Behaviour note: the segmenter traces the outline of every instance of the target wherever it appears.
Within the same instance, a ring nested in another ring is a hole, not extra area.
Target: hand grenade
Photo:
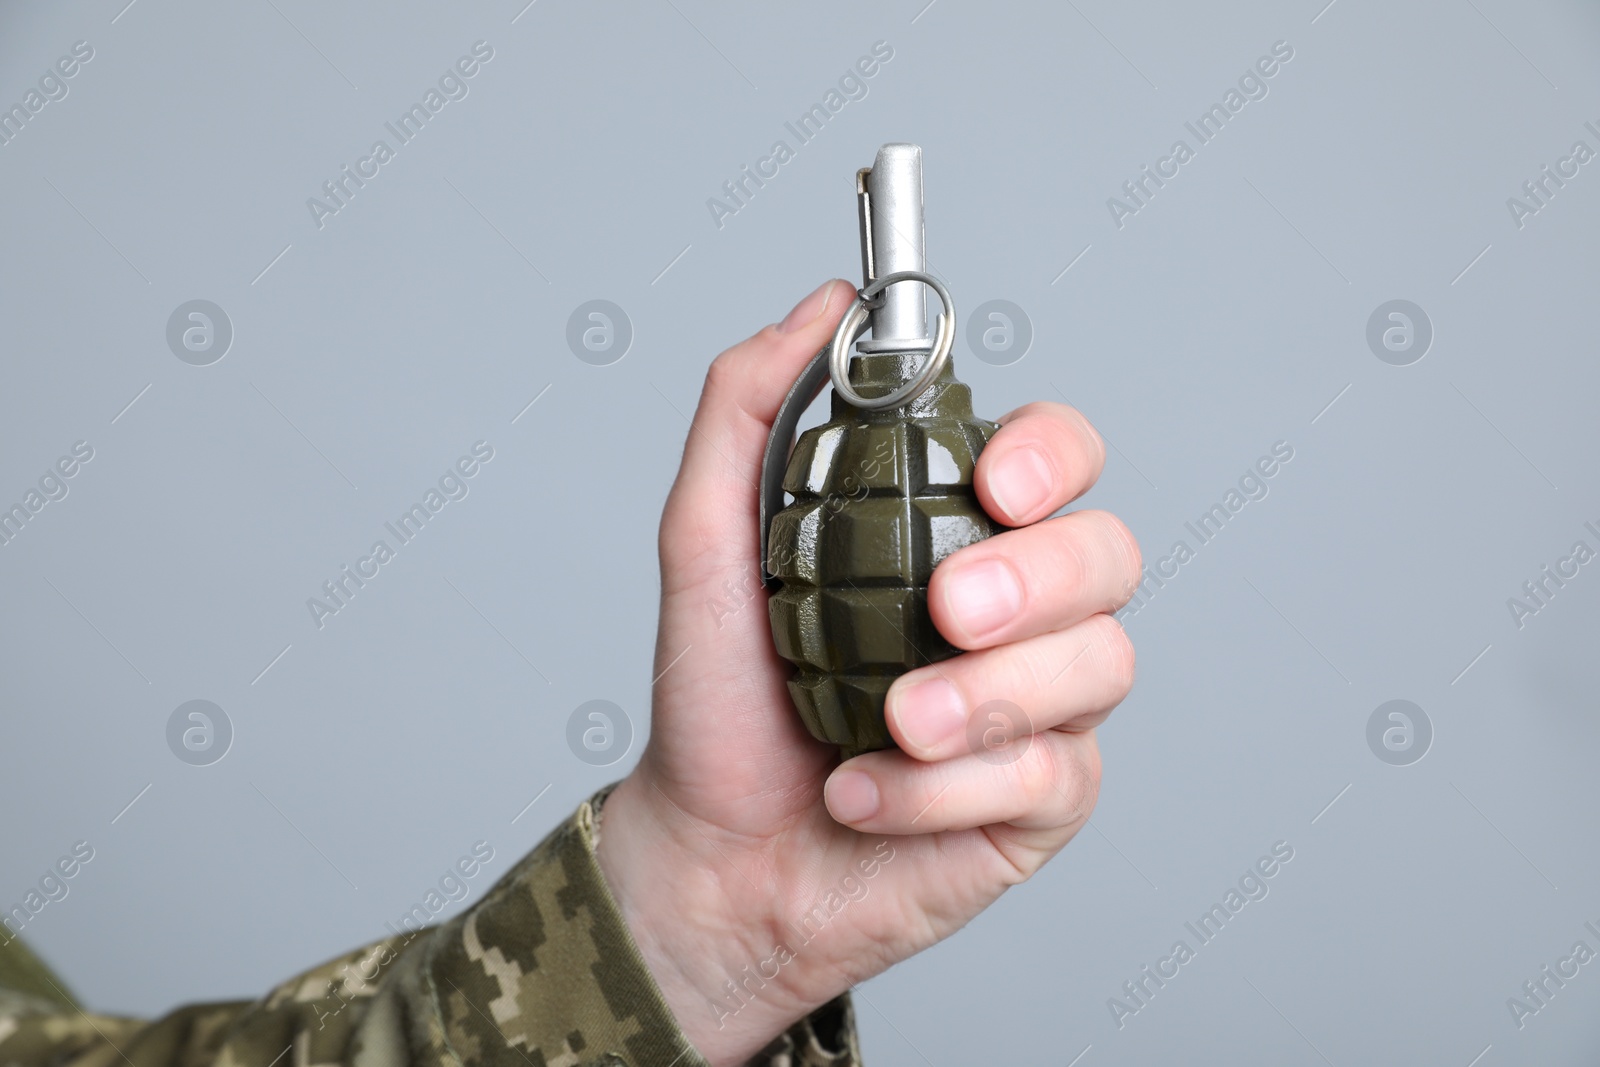
[[[932,624],[926,601],[934,567],[950,553],[1001,530],[985,514],[972,487],[977,457],[998,426],[972,415],[970,389],[956,379],[948,358],[956,327],[954,306],[944,285],[925,272],[921,150],[916,144],[887,144],[856,178],[865,284],[833,337],[792,386],[775,420],[763,462],[761,513],[762,547],[771,623],[777,651],[797,667],[788,689],[812,736],[841,747],[843,756],[894,746],[883,717],[886,693],[896,676],[958,653]],[[832,378],[831,419],[804,432],[790,450],[800,414]],[[929,339],[925,286],[934,289],[943,305],[935,338]],[[854,344],[870,319],[872,338]]]

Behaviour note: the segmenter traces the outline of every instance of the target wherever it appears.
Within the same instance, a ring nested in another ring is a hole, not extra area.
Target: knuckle
[[[736,386],[740,371],[740,365],[734,348],[723,352],[713,359],[707,369],[703,386],[703,391],[706,395],[717,396],[731,391]]]
[[[1076,516],[1066,516],[1058,527],[1056,565],[1062,588],[1075,596],[1091,588],[1094,565],[1093,555],[1076,523],[1071,521]]]
[[[1042,694],[1048,692],[1055,681],[1065,674],[1070,675],[1074,657],[1080,649],[1055,639],[1048,638],[1022,641],[1012,646],[1004,661],[1009,669],[996,678],[998,684],[1009,687],[1009,692]]]
[[[1106,456],[1106,447],[1102,436],[1086,416],[1079,410],[1069,407],[1068,409],[1076,424],[1083,442],[1093,458],[1097,469],[1103,467]]]
[[[1071,738],[1063,737],[1060,742],[1063,746],[1060,761],[1064,768],[1059,785],[1061,794],[1068,802],[1068,818],[1088,819],[1097,802],[1101,781],[1101,766],[1097,747],[1090,743],[1083,754],[1079,754]]]
[[[1092,764],[1086,765],[1078,777],[1078,800],[1073,810],[1085,819],[1089,818],[1097,804],[1102,778],[1101,764],[1096,751]]]
[[[1108,683],[1115,701],[1120,702],[1132,689],[1136,674],[1136,652],[1133,643],[1120,623],[1111,615],[1098,615],[1102,659],[1108,678]]]
[[[1074,791],[1067,780],[1073,777],[1070,767],[1064,765],[1054,737],[1049,732],[1033,735],[1026,756],[1017,763],[1021,799],[1030,811],[1046,810],[1065,800],[1069,803],[1075,802]]]
[[[1081,513],[1092,523],[1101,541],[1099,548],[1104,552],[1104,557],[1100,562],[1110,568],[1107,578],[1114,577],[1118,593],[1117,608],[1125,603],[1142,575],[1142,552],[1137,539],[1127,525],[1117,516],[1107,511],[1097,510]]]
[[[1097,756],[1088,764],[1076,754],[1074,741],[1070,736],[1054,731],[1046,731],[1035,737],[1027,759],[1021,761],[1019,774],[1024,802],[1032,813],[1050,813],[1063,824],[1088,817],[1098,797],[1100,775]]]
[[[1142,567],[1142,552],[1136,537],[1128,526],[1115,514],[1103,511],[1098,514],[1103,523],[1104,532],[1120,566],[1126,568],[1124,574],[1129,577],[1138,576]]]

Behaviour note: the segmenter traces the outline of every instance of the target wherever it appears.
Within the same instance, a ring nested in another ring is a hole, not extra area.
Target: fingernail
[[[899,690],[891,690],[892,713],[903,740],[915,749],[930,752],[965,726],[967,718],[966,708],[954,686],[942,677],[934,677]]]
[[[995,558],[963,566],[945,581],[945,599],[955,623],[969,639],[980,639],[995,631],[1015,617],[1023,605],[1023,591],[1015,573],[1009,564]]]
[[[1020,523],[1046,500],[1052,488],[1053,474],[1049,464],[1038,450],[1030,446],[1015,449],[1000,459],[995,468],[989,472],[988,488],[995,501],[1013,524]]]
[[[835,280],[829,280],[798,303],[776,328],[779,333],[788,333],[793,332],[809,324],[820,316],[826,309],[831,299]]]
[[[879,793],[875,782],[868,774],[858,771],[843,771],[834,774],[828,781],[825,790],[827,807],[838,822],[851,823],[865,820],[876,814],[880,805]]]

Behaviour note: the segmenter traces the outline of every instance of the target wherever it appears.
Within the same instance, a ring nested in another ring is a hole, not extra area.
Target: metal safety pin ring
[[[865,410],[880,410],[900,406],[921,395],[941,373],[949,357],[956,329],[956,313],[951,296],[942,282],[923,271],[910,270],[896,272],[877,279],[858,291],[856,298],[839,323],[830,347],[829,370],[835,392],[849,404]],[[932,288],[939,297],[943,308],[937,319],[937,330],[928,358],[918,373],[901,388],[883,397],[869,398],[860,396],[848,382],[849,350],[866,327],[870,309],[879,302],[879,295],[890,285],[905,281],[918,281]]]

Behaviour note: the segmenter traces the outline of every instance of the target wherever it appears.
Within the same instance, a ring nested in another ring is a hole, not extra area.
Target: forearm
[[[188,1006],[152,1022],[86,1015],[64,993],[53,1001],[0,990],[0,1063],[31,1067],[116,1067],[127,1056],[142,1067],[283,1067],[290,1062],[355,1067],[463,1067],[504,1062],[590,1063],[609,1055],[626,1067],[706,1067],[707,1062],[687,1037],[602,872],[595,850],[595,805],[585,803],[487,892],[481,902],[444,924],[373,943],[297,975],[257,1001]],[[789,1055],[793,1067],[850,1067],[858,1062],[846,1002],[785,1034],[779,1022],[744,1054],[747,1059],[775,1036],[778,1044],[757,1064]],[[643,931],[648,945],[662,941],[654,928]],[[630,820],[619,817],[610,827],[626,829]]]

